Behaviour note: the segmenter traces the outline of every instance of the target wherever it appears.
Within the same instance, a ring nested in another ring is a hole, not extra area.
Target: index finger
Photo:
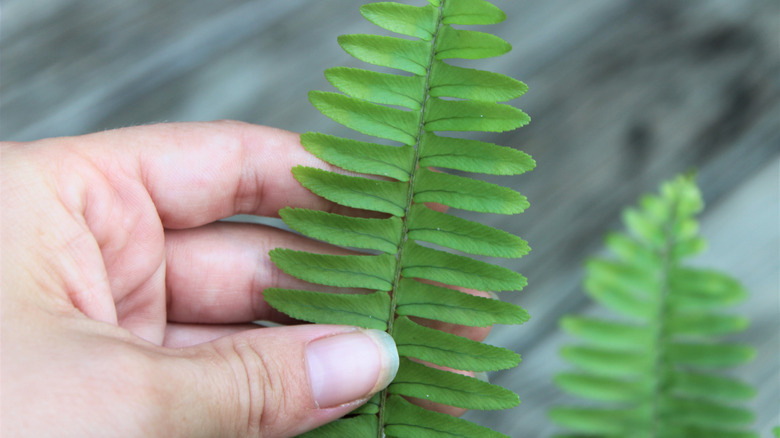
[[[159,124],[120,129],[93,134],[80,138],[80,148],[85,147],[97,165],[103,169],[108,178],[122,178],[114,172],[119,165],[122,174],[138,177],[146,188],[165,228],[189,228],[205,224],[236,214],[252,214],[264,216],[277,216],[278,210],[286,206],[335,211],[338,206],[313,194],[299,184],[292,175],[291,168],[298,165],[326,168],[333,167],[307,152],[301,145],[298,134],[273,128],[232,121]]]

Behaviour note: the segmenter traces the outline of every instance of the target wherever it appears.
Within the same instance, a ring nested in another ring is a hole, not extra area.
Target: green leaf
[[[350,415],[367,414],[377,414],[379,411],[379,407],[381,400],[381,393],[377,393],[370,399],[365,404],[351,412]]]
[[[420,246],[409,242],[406,246],[402,258],[402,276],[409,278],[419,278],[467,288],[489,291],[521,290],[527,283],[525,277],[509,269],[464,257]]]
[[[343,175],[315,168],[296,166],[292,171],[297,180],[305,187],[314,193],[336,203],[349,207],[389,213],[398,216],[403,216],[405,212],[406,189],[405,184]]]
[[[623,212],[623,221],[630,232],[640,240],[643,244],[647,244],[651,249],[655,250],[662,247],[667,243],[665,239],[666,237],[660,224],[650,217],[644,215],[639,211],[635,209],[628,209]]]
[[[635,239],[627,235],[619,233],[608,233],[605,240],[606,246],[616,254],[619,259],[627,263],[631,263],[636,266],[641,266],[650,271],[657,271],[662,269],[662,260],[658,253]]]
[[[759,438],[757,434],[749,432],[725,429],[719,429],[710,427],[694,426],[675,426],[674,424],[670,424],[665,428],[665,432],[668,432],[667,436],[674,438],[704,437],[709,438]]]
[[[353,294],[327,294],[302,290],[294,290],[273,288],[267,289],[263,292],[264,299],[275,308],[294,318],[320,324],[335,324],[352,325],[372,329],[387,330],[387,309],[390,304],[390,296],[385,292],[377,292],[365,295]]]
[[[369,256],[361,255],[335,255],[317,254],[278,248],[269,252],[273,262],[286,273],[306,281],[330,286],[364,288],[385,291],[391,291],[395,270],[395,258],[390,255]]]
[[[561,319],[561,327],[569,333],[583,338],[590,343],[597,346],[610,347],[617,349],[644,349],[649,348],[654,339],[654,333],[648,327],[616,322],[607,321],[584,317],[567,316]]]
[[[717,315],[709,313],[694,313],[692,314],[672,314],[669,318],[667,324],[667,332],[676,336],[701,336],[729,334],[739,332],[747,328],[749,322],[748,318],[730,315]]]
[[[651,272],[628,263],[611,261],[603,259],[592,259],[587,262],[588,276],[584,285],[591,296],[602,304],[617,312],[640,318],[649,318],[653,316],[654,292],[660,290],[661,285]]]
[[[484,371],[491,371],[515,367],[520,361],[520,356],[512,351],[502,348],[493,346],[416,324],[406,317],[400,317],[394,322],[392,335],[396,341],[399,356],[412,357],[439,365],[461,370]]]
[[[577,408],[555,408],[549,412],[552,420],[561,425],[577,431],[589,434],[594,434],[612,436],[627,436],[628,431],[635,431],[635,424],[641,424],[644,416],[641,412],[630,409],[609,409]]]
[[[500,23],[506,19],[505,13],[489,2],[482,0],[461,0],[459,1],[449,1],[445,3],[443,11],[443,23],[447,24],[470,25],[484,25]]]
[[[487,213],[510,214],[517,214],[528,208],[529,204],[525,196],[511,189],[494,184],[458,176],[435,172],[423,168],[418,170],[417,180],[414,192],[414,201],[420,203],[430,202],[443,204],[455,208]]]
[[[364,142],[316,133],[306,133],[301,135],[301,142],[305,149],[319,158],[343,169],[351,171],[387,177],[402,181],[408,181],[414,160],[414,149],[409,146],[397,147]]]
[[[633,378],[648,373],[651,369],[653,359],[644,354],[624,351],[611,351],[603,349],[580,346],[569,346],[561,349],[561,355],[565,360],[594,375]]]
[[[396,297],[396,311],[399,316],[411,316],[436,320],[456,324],[485,327],[497,324],[522,324],[530,318],[527,312],[522,308],[513,304],[492,299],[479,297],[458,291],[405,278],[401,280],[395,293]]]
[[[506,147],[474,140],[438,136],[432,133],[428,132],[423,134],[420,146],[420,167],[439,167],[470,172],[476,172],[497,175],[517,175],[532,170],[536,164],[530,156],[520,151]]]
[[[460,100],[444,100],[437,98],[433,98],[427,103],[424,126],[426,131],[467,131],[500,132],[509,131],[522,127],[530,122],[530,117],[522,111],[510,105],[487,102]]]
[[[682,364],[692,365],[707,368],[713,368],[730,367],[750,362],[754,359],[756,353],[754,349],[748,346],[733,344],[706,344],[684,343],[672,343],[668,348],[668,354],[671,359]]]
[[[677,424],[683,424],[688,426],[717,427],[726,427],[730,428],[744,426],[749,424],[754,421],[754,415],[747,409],[712,403],[697,399],[693,400],[674,398],[664,399],[663,410],[670,421]]]
[[[697,255],[703,252],[707,247],[707,242],[703,238],[695,237],[696,238],[687,239],[676,242],[671,252],[674,259],[678,260],[680,259]]]
[[[437,438],[509,438],[504,435],[473,423],[446,414],[430,411],[412,404],[398,396],[391,396],[387,398],[386,417],[386,425],[385,432],[387,436],[392,437]]]
[[[747,293],[736,280],[731,277],[716,271],[693,268],[684,268],[680,267],[672,270],[669,275],[669,281],[672,295],[670,301],[675,309],[709,309],[729,306],[740,302],[747,297]]]
[[[412,207],[408,221],[409,238],[428,242],[469,253],[489,256],[518,258],[528,253],[530,249],[526,241],[509,233],[482,224],[435,211],[418,204]]]
[[[673,384],[673,390],[675,394],[679,394],[685,397],[707,399],[720,399],[729,402],[733,400],[743,399],[744,400],[752,398],[756,393],[755,389],[751,386],[738,380],[717,375],[686,371],[676,371],[670,375],[669,381]]]
[[[502,74],[450,65],[442,61],[436,61],[433,65],[432,74],[430,80],[430,95],[434,97],[448,97],[464,99],[470,99],[488,102],[502,102],[511,100],[521,96],[526,93],[528,89],[527,85],[520,81]]]
[[[335,438],[372,436],[376,431],[378,424],[378,418],[374,415],[360,415],[353,417],[340,419],[298,436],[298,438]]]
[[[484,382],[475,378],[432,368],[402,357],[397,376],[387,390],[392,394],[396,394],[467,409],[493,410],[510,408],[518,405],[520,401],[517,395],[510,391],[501,387]]]
[[[702,210],[704,205],[701,193],[694,180],[695,175],[681,175],[674,179],[663,183],[660,190],[662,197],[675,205],[676,216],[681,217],[694,216]]]
[[[284,222],[293,229],[305,235],[337,245],[381,251],[390,254],[396,253],[401,242],[395,241],[401,233],[402,221],[396,217],[391,217],[387,219],[375,219],[351,217],[319,211],[304,209],[283,208],[279,213]]]
[[[641,298],[638,294],[608,280],[604,279],[593,278],[589,276],[584,283],[584,287],[591,297],[602,305],[618,313],[644,320],[646,320],[654,316],[654,310],[650,302],[646,299]]]
[[[624,402],[635,401],[649,395],[652,390],[651,382],[647,380],[628,380],[609,377],[596,376],[588,374],[572,373],[561,373],[556,376],[555,383],[564,390],[572,394],[591,399],[604,401],[619,402]]]
[[[600,286],[624,290],[628,293],[635,293],[643,297],[651,297],[654,292],[658,291],[661,285],[653,272],[627,262],[618,261],[614,261],[606,259],[591,259],[587,261],[588,276],[589,280],[599,284]]]
[[[678,241],[686,241],[697,237],[697,234],[699,230],[699,225],[697,220],[693,218],[688,218],[684,219],[681,219],[675,222],[672,226],[672,233],[674,233]]]
[[[416,143],[418,114],[412,112],[386,107],[339,94],[330,92],[310,91],[309,97],[312,104],[321,112],[336,122],[362,133],[376,137],[397,141],[404,144],[411,145]]]
[[[340,35],[338,39],[339,45],[349,54],[360,60],[379,66],[394,68],[423,76],[427,74],[427,67],[431,52],[429,44],[423,40],[416,41],[392,37],[373,35]]]
[[[644,195],[639,199],[639,205],[641,214],[651,220],[657,223],[668,223],[676,221],[673,215],[675,212],[675,206],[658,196]]]
[[[438,14],[436,8],[431,5],[423,7],[418,7],[391,2],[380,2],[363,5],[360,9],[361,14],[369,21],[385,29],[401,34],[420,38],[427,41],[431,40],[437,28]]]
[[[342,67],[336,67],[325,71],[326,78],[336,88],[349,96],[381,104],[402,106],[414,110],[419,110],[422,103],[419,99],[425,86],[425,78],[421,76],[405,76],[371,71],[362,69]]]
[[[436,45],[436,59],[449,59],[453,58],[474,59],[480,59],[493,57],[503,55],[511,50],[511,45],[502,39],[494,35],[475,31],[461,30],[455,29],[448,25],[444,25],[440,30],[440,36],[437,40]]]

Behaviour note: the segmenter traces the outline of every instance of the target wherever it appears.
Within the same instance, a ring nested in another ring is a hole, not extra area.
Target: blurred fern
[[[395,339],[402,359],[398,375],[391,385],[350,416],[308,433],[306,437],[498,437],[503,435],[464,420],[422,409],[406,400],[406,396],[468,409],[505,409],[520,403],[515,393],[470,377],[423,365],[419,361],[458,370],[489,371],[515,367],[521,358],[514,352],[425,327],[415,317],[471,326],[524,323],[529,317],[524,309],[508,303],[474,296],[431,282],[484,291],[522,290],[527,279],[513,271],[466,255],[518,258],[530,251],[525,241],[506,232],[433,210],[424,204],[433,203],[484,213],[517,214],[529,206],[525,197],[514,190],[467,177],[432,171],[431,167],[500,175],[522,174],[536,165],[526,153],[485,142],[438,135],[443,131],[505,132],[528,124],[529,116],[504,102],[520,96],[528,89],[524,84],[501,74],[450,65],[446,59],[482,59],[508,53],[510,45],[493,34],[457,29],[452,25],[485,25],[504,21],[504,13],[485,0],[432,0],[420,7],[391,2],[370,3],[359,9],[367,20],[404,38],[373,35],[342,35],[337,41],[346,52],[360,60],[407,73],[397,74],[342,67],[326,70],[326,79],[342,93],[312,91],[309,96],[313,106],[335,121],[360,133],[397,143],[389,145],[312,133],[303,134],[300,141],[309,152],[334,165],[363,177],[299,166],[292,171],[299,182],[314,193],[340,205],[385,214],[385,218],[361,218],[301,209],[284,209],[279,213],[287,225],[305,235],[337,245],[368,250],[370,254],[336,256],[279,249],[271,251],[271,258],[282,271],[306,281],[330,286],[366,289],[365,294],[331,294],[300,290],[266,289],[264,298],[276,308],[296,318],[317,323],[347,324],[388,331]]]
[[[577,432],[563,437],[682,438],[700,437],[745,438],[757,436],[744,430],[753,420],[753,413],[737,404],[754,396],[755,391],[751,386],[714,371],[747,363],[754,358],[755,351],[747,346],[720,342],[719,337],[743,330],[749,324],[746,318],[722,312],[745,298],[747,294],[736,280],[720,272],[684,266],[683,260],[698,253],[705,247],[695,216],[703,207],[699,191],[692,177],[680,177],[662,185],[659,195],[642,197],[638,207],[626,210],[622,218],[629,232],[610,234],[605,244],[616,256],[591,260],[587,265],[585,287],[592,299],[621,316],[613,320],[570,316],[562,319],[562,329],[582,339],[582,345],[564,347],[561,353],[564,359],[576,367],[577,371],[558,374],[556,384],[568,393],[599,402],[596,406],[555,408],[549,413],[555,423]]]

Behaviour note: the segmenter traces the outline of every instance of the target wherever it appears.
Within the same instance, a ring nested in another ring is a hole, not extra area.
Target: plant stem
[[[658,348],[667,345],[668,337],[666,321],[669,310],[669,298],[670,288],[669,281],[670,273],[675,263],[673,253],[676,242],[674,238],[674,228],[678,218],[678,211],[679,201],[676,197],[671,203],[670,216],[663,228],[665,235],[665,242],[660,254],[662,260],[660,282],[660,288],[655,317],[655,348],[656,354],[653,366],[653,374],[654,378],[651,408],[651,418],[652,422],[651,433],[652,438],[660,437],[659,423],[660,419],[660,398],[668,386],[667,367],[667,352]]]
[[[414,146],[415,154],[408,185],[407,202],[402,220],[402,226],[400,244],[396,256],[396,269],[391,296],[391,302],[388,320],[387,333],[393,335],[397,304],[396,292],[402,276],[402,266],[401,262],[408,238],[408,217],[413,205],[414,185],[419,166],[421,143],[425,130],[424,124],[426,107],[430,97],[430,82],[433,65],[436,54],[436,44],[442,25],[443,6],[448,0],[442,0],[437,10],[437,25],[430,42],[431,48],[427,67],[424,90],[424,94],[419,112],[419,127]],[[389,394],[385,388],[380,394],[378,420],[377,438],[384,438],[385,411],[386,401]]]

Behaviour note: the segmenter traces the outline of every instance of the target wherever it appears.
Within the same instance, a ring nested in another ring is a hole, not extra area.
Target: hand
[[[386,333],[342,326],[310,325],[256,329],[251,320],[291,321],[263,302],[262,291],[268,287],[301,287],[302,283],[276,270],[266,253],[276,246],[325,252],[337,250],[271,227],[214,221],[239,213],[273,216],[284,206],[332,210],[341,209],[302,188],[289,172],[292,165],[328,166],[303,150],[296,134],[235,122],[150,125],[75,137],[2,145],[2,436],[245,436],[278,437],[295,436],[348,413],[393,379],[399,359],[392,340]],[[485,338],[487,329],[442,328],[477,339]]]

